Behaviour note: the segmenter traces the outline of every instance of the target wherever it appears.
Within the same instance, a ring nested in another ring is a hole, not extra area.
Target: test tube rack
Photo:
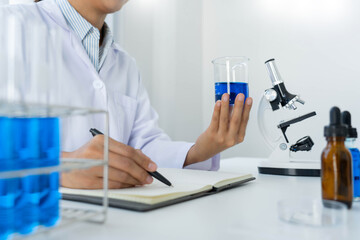
[[[104,156],[102,160],[92,159],[60,159],[60,164],[56,166],[30,168],[18,170],[4,171],[0,172],[0,180],[5,179],[23,178],[29,176],[49,174],[57,172],[62,173],[75,170],[86,169],[102,165],[104,178],[103,185],[102,205],[98,206],[89,204],[77,204],[70,201],[60,200],[60,220],[53,226],[49,227],[39,226],[30,234],[25,234],[25,235],[17,233],[11,234],[7,239],[17,239],[37,237],[42,234],[49,234],[58,230],[63,229],[77,222],[86,221],[100,224],[105,223],[107,215],[108,201],[108,137],[104,137]],[[81,116],[96,114],[101,114],[105,119],[106,126],[104,126],[105,132],[104,131],[105,136],[108,136],[108,113],[103,110],[98,110],[82,108],[59,106],[43,106],[34,104],[36,105],[26,105],[26,114],[33,116],[34,115],[38,116],[41,112],[46,114],[46,116],[59,117],[60,119],[64,117]],[[0,104],[0,115],[4,117],[4,113],[8,113],[7,116],[16,115],[24,115],[24,106],[20,104]]]

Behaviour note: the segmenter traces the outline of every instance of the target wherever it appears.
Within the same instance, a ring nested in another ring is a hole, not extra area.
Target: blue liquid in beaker
[[[349,148],[350,151],[352,156],[353,174],[353,184],[354,194],[354,198],[358,200],[360,197],[360,153],[359,149],[355,148]]]
[[[243,93],[245,97],[245,101],[249,94],[249,90],[248,83],[240,82],[230,82],[229,85],[230,99],[229,103],[233,105],[236,97],[239,93]],[[215,85],[215,101],[220,100],[221,100],[221,98],[224,93],[228,93],[228,83],[226,82],[216,82]]]

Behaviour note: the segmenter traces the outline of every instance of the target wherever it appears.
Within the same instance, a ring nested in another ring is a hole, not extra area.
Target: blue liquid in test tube
[[[59,218],[59,201],[60,197],[59,190],[59,172],[55,172],[45,175],[40,175],[40,186],[42,194],[41,193],[40,208],[40,224],[49,227],[55,225]],[[59,129],[59,118],[43,118],[39,119],[40,123],[40,163],[42,167],[51,166],[55,166],[59,165],[60,150]]]
[[[354,200],[360,200],[360,153],[359,149],[355,148],[349,148],[350,151],[352,156],[353,172],[353,176],[354,182],[353,180],[354,196]]]
[[[349,150],[351,154],[352,159],[353,177],[353,200],[355,201],[359,201],[360,199],[360,154],[359,150],[357,146],[356,140],[358,136],[357,129],[351,125],[351,113],[348,111],[343,111],[342,114],[341,118],[342,122],[348,129],[346,138],[345,143],[345,145]]]
[[[13,125],[12,132],[14,139],[14,151],[16,166],[17,169],[22,169],[39,167],[38,160],[39,162],[39,122],[38,118],[13,118]],[[31,175],[21,178],[21,192],[16,199],[15,215],[16,219],[15,226],[16,224],[16,231],[22,234],[28,234],[34,231],[39,222],[39,206],[40,196],[39,175]]]
[[[19,196],[16,209],[16,216],[20,218],[16,220],[18,225],[17,226],[17,231],[22,234],[27,234],[32,233],[39,224],[39,215],[40,191],[39,180],[40,180],[38,175],[32,175],[21,178],[21,196]]]
[[[230,99],[229,103],[233,105],[236,97],[239,93],[243,93],[245,97],[245,101],[249,94],[249,90],[248,83],[242,82],[230,82],[229,84],[226,82],[216,82],[215,85],[215,101],[220,100],[221,100],[221,98],[224,93],[228,93],[228,89],[230,93]],[[228,88],[229,85],[229,90]]]
[[[7,239],[14,231],[15,233],[15,199],[16,191],[14,191],[14,187],[16,190],[17,179],[1,179],[0,182],[0,239]]]
[[[16,188],[17,179],[0,179],[0,239],[8,239],[15,230],[15,217],[14,212]],[[11,120],[6,117],[0,117],[0,129],[2,129],[2,133],[0,136],[0,172],[12,170],[13,168],[11,142]]]
[[[54,226],[58,222],[59,218],[59,202],[60,198],[59,187],[59,172],[54,172],[48,175],[41,175],[41,182],[43,183],[41,186],[42,190],[42,194],[40,204],[40,224],[44,226],[49,227]]]

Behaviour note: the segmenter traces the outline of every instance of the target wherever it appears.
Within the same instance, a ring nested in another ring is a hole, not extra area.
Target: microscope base
[[[293,176],[310,176],[319,177],[320,175],[320,163],[318,162],[279,162],[269,161],[265,161],[260,163],[258,167],[259,173],[264,174],[280,175]]]

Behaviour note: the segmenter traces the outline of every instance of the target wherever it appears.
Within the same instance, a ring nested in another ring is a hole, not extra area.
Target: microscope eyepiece
[[[266,96],[272,107],[273,111],[279,109],[279,103],[283,107],[288,109],[295,110],[297,109],[295,102],[300,102],[298,103],[304,104],[305,102],[297,95],[292,94],[288,92],[286,88],[279,72],[275,63],[275,59],[270,59],[265,62],[268,72],[269,76],[272,82],[273,88],[270,88],[275,91],[276,91],[277,95],[276,99],[272,100],[270,100],[270,96]],[[269,95],[269,90],[270,89],[266,90],[265,94]],[[271,97],[274,95],[273,93]]]
[[[270,59],[265,62],[265,64],[266,66],[273,86],[277,85],[283,82],[281,78],[281,76],[277,68],[275,63],[275,59]]]

